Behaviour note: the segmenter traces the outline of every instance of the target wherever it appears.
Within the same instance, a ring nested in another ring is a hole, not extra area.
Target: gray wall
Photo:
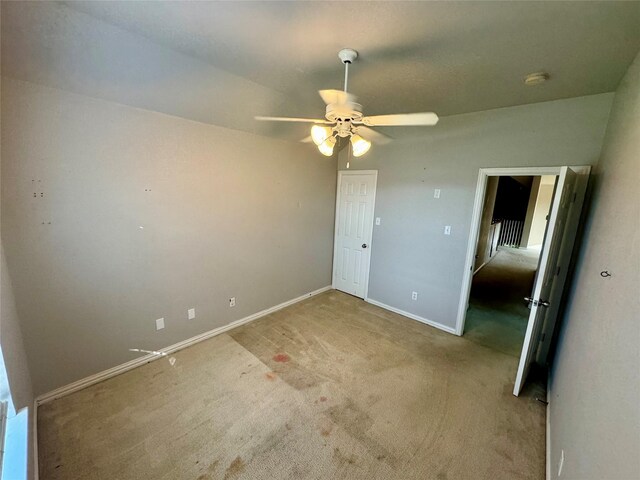
[[[30,373],[19,320],[17,314],[12,284],[7,265],[3,246],[0,241],[0,343],[2,347],[2,359],[6,373],[12,401],[16,412],[28,408],[27,455],[27,478],[33,478],[34,467],[33,448],[33,417],[34,413],[33,404],[34,398]]]
[[[491,228],[491,225],[499,181],[500,177],[493,176],[488,178],[486,187],[485,196],[480,224],[474,267],[474,271],[479,268],[488,261],[491,257],[493,234],[495,230]]]
[[[22,335],[22,331],[17,313],[11,278],[8,269],[0,231],[0,340],[2,360],[7,377],[6,382],[11,392],[3,392],[3,398],[5,394],[10,394],[16,412],[28,407],[28,415],[27,474],[28,478],[32,478],[34,473],[33,442],[33,402],[34,398],[31,377]],[[0,179],[1,177],[1,151],[0,147]],[[1,217],[1,198],[0,200],[0,219]]]
[[[12,282],[6,261],[4,247],[0,237],[0,343],[2,350],[2,355],[7,375],[13,403],[16,410],[31,406],[33,402],[33,395],[32,384],[23,341],[22,332],[17,314]],[[2,173],[2,151],[0,147],[0,173]],[[2,211],[2,201],[0,197],[0,219]],[[0,131],[3,126],[0,121]],[[0,87],[2,82],[0,78]]]
[[[387,146],[374,145],[365,156],[350,161],[351,169],[375,169],[379,170],[375,217],[381,217],[381,226],[374,226],[369,295],[373,299],[449,327],[455,327],[478,171],[482,167],[582,165],[593,165],[598,160],[613,94],[591,96],[488,111],[442,118],[437,126],[427,129],[399,130],[387,129],[388,134],[399,137]],[[345,169],[348,152],[345,148],[339,155],[339,169]],[[451,236],[444,236],[444,225],[452,225]],[[434,188],[441,188],[441,199],[434,199]],[[417,301],[411,301],[411,291],[420,293]]]
[[[551,433],[551,478],[556,478],[562,449],[565,456],[561,479],[594,479],[625,480],[638,477],[640,470],[640,379],[638,372],[640,358],[640,227],[640,54],[623,80],[616,95],[601,158],[594,175],[594,192],[567,312],[560,336],[551,379],[550,415]],[[607,269],[613,276],[603,279],[599,273]]]
[[[547,219],[551,206],[555,184],[541,184],[539,187],[533,214],[529,233],[526,246],[528,247],[542,245],[546,229]]]
[[[1,262],[0,269],[0,341],[4,363],[6,370],[13,403],[16,410],[20,410],[25,407],[31,407],[33,403],[33,393],[30,374],[25,351],[22,333],[18,318],[12,284],[5,256],[4,247],[0,245]]]
[[[531,188],[530,195],[525,218],[525,222],[523,227],[523,231],[521,239],[520,246],[526,248],[528,244],[528,241],[530,233],[537,200],[539,190],[542,177],[538,176],[533,178]]]
[[[135,358],[128,348],[158,349],[330,284],[335,196],[336,163],[305,145],[276,140],[112,103],[4,77],[2,83],[2,235],[36,395]],[[154,319],[165,317],[166,329],[156,332]],[[196,307],[197,318],[189,322],[186,317],[188,307]],[[237,307],[230,309],[227,299],[237,297]]]

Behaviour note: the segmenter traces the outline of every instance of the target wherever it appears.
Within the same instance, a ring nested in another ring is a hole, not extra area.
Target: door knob
[[[538,306],[549,307],[550,305],[549,301],[535,300],[529,297],[524,297],[524,300],[528,302],[533,304],[533,306]]]
[[[363,244],[362,245],[363,250],[364,249],[368,247],[366,243],[365,243]]]

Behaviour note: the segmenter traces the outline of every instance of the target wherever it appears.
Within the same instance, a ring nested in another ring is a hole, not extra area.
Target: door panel
[[[578,228],[590,171],[590,167],[568,167],[577,173],[575,192],[571,209],[566,222],[564,240],[560,247],[560,251],[556,266],[556,282],[560,282],[560,285],[565,285],[574,249],[575,236]],[[546,315],[542,322],[534,361],[542,366],[547,364],[550,345],[552,341],[563,294],[567,287],[554,292]]]
[[[339,186],[337,202],[334,263],[334,288],[359,297],[364,298],[368,281],[373,218],[377,172],[362,173],[355,171],[351,172],[339,172]]]
[[[520,360],[513,394],[517,396],[521,391],[538,348],[542,327],[544,323],[554,322],[557,315],[566,277],[566,270],[571,254],[575,237],[575,227],[580,214],[584,189],[578,189],[578,175],[568,167],[563,167],[558,179],[546,230],[531,298],[531,310]],[[578,194],[582,195],[578,202]]]

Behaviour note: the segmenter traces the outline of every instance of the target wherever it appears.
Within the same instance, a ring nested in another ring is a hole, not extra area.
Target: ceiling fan
[[[323,155],[331,156],[337,141],[337,137],[345,138],[350,137],[353,156],[358,157],[363,155],[371,148],[371,142],[381,144],[388,143],[392,139],[368,127],[385,126],[434,126],[438,121],[438,116],[433,112],[364,116],[362,112],[362,105],[356,103],[356,97],[347,91],[348,81],[348,67],[357,58],[358,54],[354,49],[343,49],[337,55],[345,66],[344,90],[320,90],[319,93],[326,105],[325,119],[282,117],[256,116],[255,120],[270,121],[313,123],[310,136],[301,141],[306,142],[313,141]]]

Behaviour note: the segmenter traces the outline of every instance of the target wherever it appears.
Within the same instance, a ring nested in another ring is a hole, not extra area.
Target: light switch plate
[[[446,235],[450,235],[451,233],[451,226],[445,226],[444,230],[444,234]]]
[[[164,318],[158,318],[160,319],[156,319],[156,330],[160,330],[165,328],[165,325]]]
[[[381,224],[381,220],[380,217],[376,217],[375,221],[375,225],[379,225]]]
[[[440,197],[441,190],[439,189],[435,189],[434,192],[434,198],[439,199]]]
[[[195,312],[195,308],[192,308],[188,309],[188,318],[189,320],[194,319],[196,315]]]

